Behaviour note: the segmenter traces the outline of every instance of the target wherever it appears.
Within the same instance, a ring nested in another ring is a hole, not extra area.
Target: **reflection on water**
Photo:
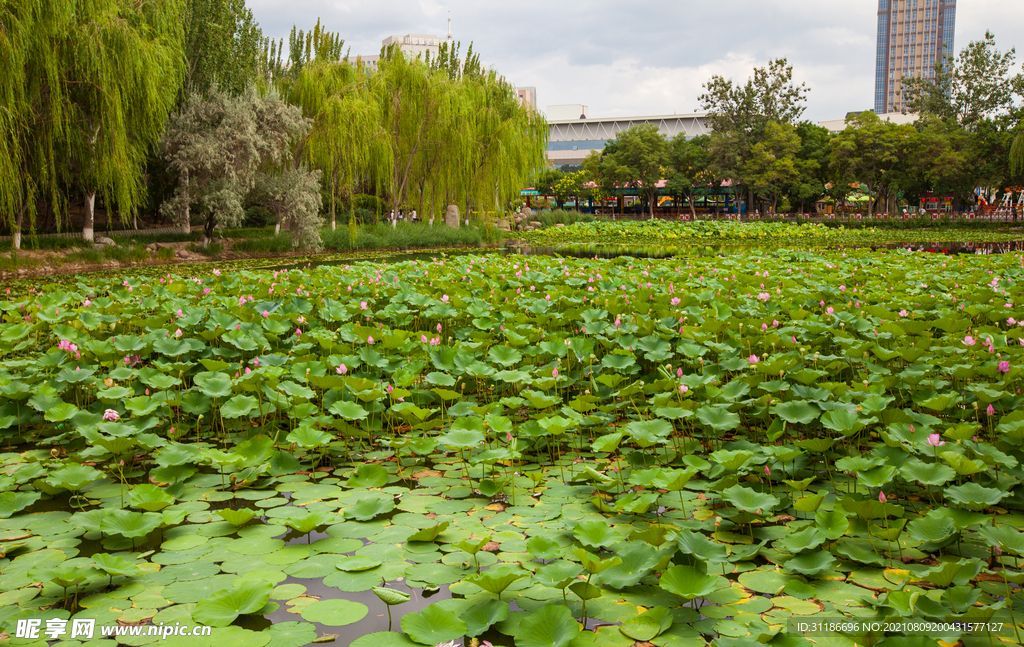
[[[520,245],[506,247],[506,252],[527,255],[558,255],[582,258],[612,258],[623,256],[642,258],[686,258],[735,255],[748,253],[752,251],[769,252],[780,250],[780,245],[766,243],[756,244],[729,244],[711,245],[691,244],[683,246],[663,245],[578,244],[554,246],[542,246]],[[968,254],[989,255],[1024,250],[1024,241],[970,243],[964,242],[929,242],[891,243],[872,245],[836,245],[808,246],[804,249],[834,250],[839,249],[862,249],[869,248],[873,250],[904,249],[912,251],[951,254]]]
[[[790,244],[782,246],[776,243],[766,242],[737,244],[733,243],[711,245],[692,242],[684,245],[583,244],[545,245],[509,244],[502,248],[490,248],[401,252],[376,255],[338,256],[305,259],[298,263],[265,266],[258,269],[279,271],[292,269],[337,266],[368,260],[389,263],[412,261],[428,261],[444,256],[453,257],[465,255],[496,254],[515,254],[539,256],[563,256],[581,258],[614,258],[622,256],[641,258],[696,258],[745,254],[755,251],[768,253],[784,249],[830,250],[849,249],[893,250],[900,249],[930,253],[990,255],[1024,250],[1024,240],[1003,242],[915,242],[862,245],[837,245],[819,244],[809,241],[803,246]]]

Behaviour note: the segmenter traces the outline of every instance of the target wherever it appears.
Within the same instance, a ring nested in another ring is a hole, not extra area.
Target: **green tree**
[[[959,55],[945,63],[936,64],[934,79],[910,78],[905,81],[903,92],[907,96],[908,111],[934,115],[958,124],[969,130],[974,130],[983,119],[1009,115],[1014,109],[1014,92],[1024,81],[1022,73],[1013,73],[1015,50],[1000,52],[996,47],[994,34],[986,32],[985,39],[968,43]]]
[[[235,226],[244,220],[243,200],[256,185],[261,173],[269,169],[291,171],[291,146],[294,139],[305,134],[309,127],[309,120],[303,117],[299,109],[285,103],[273,90],[263,97],[253,88],[234,98],[214,85],[206,96],[193,92],[179,111],[169,121],[161,147],[171,167],[179,176],[178,186],[172,198],[160,207],[165,215],[176,219],[184,227],[189,227],[194,210],[205,222],[205,241],[211,241],[216,225]],[[309,205],[309,200],[277,197],[276,202]],[[316,240],[317,233],[301,232],[297,239]],[[299,224],[309,222],[305,217],[295,220]]]
[[[0,199],[18,249],[25,216],[34,228],[36,204],[45,197],[59,214],[64,201],[61,188],[70,186],[84,193],[87,211],[83,235],[92,241],[95,197],[102,192],[109,208],[115,203],[124,219],[136,209],[144,193],[142,178],[144,155],[158,137],[181,79],[181,6],[176,0],[160,3],[134,3],[121,0],[76,0],[70,3],[18,0],[0,6],[0,50],[4,63],[0,78],[0,120],[5,124],[0,140]]]
[[[282,84],[282,89],[290,103],[301,108],[305,117],[311,120],[311,128],[297,147],[296,156],[321,172],[330,197],[330,214],[332,230],[336,228],[336,207],[338,200],[346,199],[350,207],[350,219],[354,213],[354,193],[361,178],[387,176],[391,161],[390,139],[384,130],[380,105],[370,94],[368,77],[365,71],[347,63],[316,59],[302,67],[294,79]]]
[[[77,23],[63,34],[58,46],[64,92],[67,103],[64,133],[71,156],[65,170],[84,193],[86,211],[82,238],[89,243],[94,239],[95,200],[98,192],[104,196],[108,212],[115,203],[123,220],[137,209],[145,194],[143,174],[146,155],[159,139],[168,115],[176,100],[182,72],[182,6],[177,2],[137,3],[120,0],[76,0],[74,10]]]
[[[795,123],[803,113],[808,90],[805,84],[795,85],[792,79],[792,67],[784,58],[771,61],[767,68],[755,68],[753,76],[743,85],[735,84],[730,80],[716,74],[704,85],[705,91],[699,98],[702,109],[708,113],[707,120],[712,132],[709,148],[720,176],[732,179],[734,183],[749,186],[749,180],[743,174],[756,143],[762,140],[769,123]],[[753,194],[749,192],[748,208],[752,208]]]
[[[616,161],[613,154],[617,149],[617,144],[614,140],[607,142],[602,151],[592,150],[584,160],[582,166],[590,179],[595,185],[595,192],[599,200],[605,197],[615,197],[618,189],[624,186],[627,181],[625,171]]]
[[[560,207],[571,197],[577,197],[577,210],[578,208],[578,199],[584,194],[585,190],[584,186],[588,179],[588,175],[586,171],[579,171],[571,173],[562,174],[553,187],[553,193]]]
[[[27,223],[34,229],[37,203],[46,196],[59,209],[60,197],[57,188],[57,164],[66,116],[66,101],[61,76],[62,69],[56,45],[71,26],[73,17],[54,3],[43,0],[12,0],[0,6],[0,58],[4,63],[0,68],[0,194],[0,204],[5,222],[11,228],[14,248],[20,249],[22,227]]]
[[[751,153],[745,164],[743,172],[750,186],[754,191],[764,195],[769,199],[773,211],[777,209],[779,198],[787,187],[799,177],[798,162],[795,157],[800,147],[800,138],[795,128],[789,123],[773,123],[767,125],[763,138],[752,147]]]
[[[798,176],[789,185],[786,192],[789,203],[801,213],[813,208],[818,199],[825,193],[828,180],[829,162],[831,147],[831,135],[827,129],[807,121],[803,121],[796,125],[796,131],[800,139],[800,148],[796,155]]]
[[[713,172],[709,147],[710,137],[703,135],[688,139],[685,133],[680,133],[669,142],[668,166],[669,174],[666,187],[677,198],[687,198],[692,218],[696,216],[695,205],[695,190],[712,186],[716,179]]]
[[[838,178],[836,184],[845,185],[849,179],[863,184],[869,197],[868,215],[872,215],[876,189],[884,182],[886,174],[903,162],[915,131],[913,127],[908,125],[898,126],[882,120],[871,111],[864,111],[848,120],[846,128],[834,137],[829,166]]]
[[[1009,163],[1012,174],[1017,175],[1024,174],[1024,126],[1019,126],[1010,149]]]
[[[651,218],[653,219],[657,193],[657,183],[663,179],[668,161],[668,142],[655,125],[650,123],[635,125],[619,133],[614,151],[606,154],[621,169],[620,173],[628,187],[638,191],[646,200]]]
[[[251,12],[246,6],[244,0],[186,0],[186,9],[183,19],[185,33],[186,89],[204,94],[215,84],[222,91],[232,95],[239,95],[259,79],[261,59],[261,49],[264,44],[263,35]]]

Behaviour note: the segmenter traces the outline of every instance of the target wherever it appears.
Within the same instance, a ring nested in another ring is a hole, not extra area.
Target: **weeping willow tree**
[[[524,179],[543,163],[548,133],[546,123],[538,113],[523,106],[516,95],[513,87],[493,71],[464,77],[465,91],[471,96],[473,137],[474,143],[472,197],[481,208],[492,198],[496,209],[500,211],[502,206],[519,195]]]
[[[492,71],[484,71],[470,46],[464,59],[459,59],[457,46],[449,48],[445,43],[436,58],[425,60],[414,59],[393,48],[383,52],[377,73],[372,76],[372,90],[381,107],[385,130],[390,138],[393,156],[390,181],[391,202],[396,209],[418,204],[421,212],[436,215],[439,204],[458,204],[499,205],[520,190],[522,181],[542,162],[548,132],[542,118],[519,102],[512,87]]]
[[[1018,128],[1018,132],[1012,144],[1010,152],[1010,162],[1011,172],[1015,175],[1019,173],[1024,173],[1024,124]]]
[[[68,181],[81,187],[85,199],[84,241],[94,240],[95,204],[97,193],[102,193],[108,209],[116,202],[122,222],[135,212],[145,195],[143,178],[146,156],[161,135],[169,113],[175,104],[184,70],[182,17],[184,4],[179,0],[165,0],[159,3],[136,2],[129,0],[74,0],[73,5],[75,21],[58,42],[58,52],[67,106],[66,148],[71,151]]]
[[[0,206],[4,222],[12,231],[14,249],[20,249],[22,227],[27,223],[34,230],[37,205],[41,198],[46,197],[58,205],[57,164],[65,121],[65,103],[60,66],[55,44],[71,23],[73,16],[66,6],[46,0],[9,0],[0,5],[0,92]]]
[[[540,115],[519,103],[513,87],[492,71],[483,70],[471,47],[461,59],[457,47],[442,46],[437,57],[422,59],[410,57],[393,46],[382,51],[378,66],[371,74],[361,64],[353,65],[341,56],[342,41],[319,26],[307,33],[292,31],[287,62],[281,63],[283,44],[268,42],[264,50],[265,72],[288,101],[300,108],[312,125],[295,149],[294,163],[303,162],[320,171],[329,205],[332,228],[336,226],[337,202],[346,200],[354,213],[354,194],[359,190],[375,192],[396,210],[416,207],[424,218],[435,216],[442,205],[459,204],[499,207],[517,194],[525,178],[543,162],[548,130]]]
[[[316,61],[306,65],[296,74],[294,82],[285,84],[288,101],[302,109],[304,116],[311,120],[312,125],[295,154],[321,173],[330,197],[330,217],[332,230],[336,228],[336,209],[338,200],[347,198],[350,206],[350,222],[354,215],[354,192],[362,177],[385,178],[391,158],[390,140],[384,130],[380,106],[371,96],[365,71],[346,62]]]

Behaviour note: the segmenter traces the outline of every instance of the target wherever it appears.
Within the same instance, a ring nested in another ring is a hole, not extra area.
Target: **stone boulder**
[[[455,228],[459,228],[460,224],[459,209],[457,205],[448,205],[446,210],[444,219],[445,225]]]
[[[97,244],[114,247],[116,247],[116,244],[114,240],[108,237],[96,237],[94,241]]]

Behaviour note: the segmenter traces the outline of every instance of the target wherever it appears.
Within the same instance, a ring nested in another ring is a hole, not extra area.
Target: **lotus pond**
[[[1019,643],[1024,573],[1024,414],[1020,392],[1024,342],[1024,256],[946,256],[905,251],[784,251],[689,259],[602,259],[477,255],[274,271],[206,267],[204,275],[151,273],[14,285],[0,305],[0,626],[10,644],[141,644],[296,647],[322,641],[373,647],[485,643],[522,647],[906,645]],[[18,620],[82,620],[106,626],[196,624],[214,627],[209,637],[15,638]],[[939,630],[806,632],[799,622],[854,620],[939,623]]]

